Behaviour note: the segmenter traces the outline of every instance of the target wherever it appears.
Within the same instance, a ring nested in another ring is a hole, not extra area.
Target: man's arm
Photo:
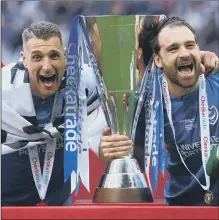
[[[217,72],[219,68],[219,59],[215,53],[208,51],[201,51],[201,63],[202,61],[201,65],[200,70],[202,73],[210,74],[209,73],[213,74]]]
[[[99,150],[100,140],[102,136],[103,131],[107,126],[106,120],[105,117],[103,110],[101,106],[99,106],[99,107],[89,114],[87,118],[88,137],[89,148],[92,149],[99,157]]]

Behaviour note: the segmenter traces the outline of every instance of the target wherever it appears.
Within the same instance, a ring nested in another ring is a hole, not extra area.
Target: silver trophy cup
[[[99,56],[95,55],[98,63],[101,63],[100,67],[101,77],[103,81],[105,93],[105,98],[101,100],[102,104],[105,105],[104,110],[107,122],[111,129],[112,134],[120,134],[127,135],[131,139],[132,127],[131,123],[133,118],[135,96],[137,87],[136,80],[136,59],[135,48],[136,44],[135,39],[135,16],[108,16],[104,17],[96,17],[96,33],[99,34],[99,46],[102,46],[101,61]],[[151,190],[147,185],[143,174],[140,169],[136,159],[131,156],[127,156],[125,157],[111,161],[107,166],[105,173],[103,173],[100,183],[96,190],[93,200],[93,202],[100,203],[119,203],[152,202],[153,200]],[[95,53],[98,48],[93,48]],[[89,21],[85,27],[89,27]],[[92,39],[92,35],[90,35],[91,41]]]
[[[131,156],[131,152],[130,155],[119,159],[115,159],[108,163],[105,173],[103,173],[100,183],[95,193],[93,200],[94,203],[134,203],[149,202],[153,202],[152,194],[150,189],[147,185],[144,175],[141,171],[138,164],[137,160]],[[108,91],[108,97],[110,97],[110,102],[108,98],[108,103],[110,111],[110,117],[112,121],[112,125],[111,127],[112,133],[122,133],[125,135],[129,136],[130,132],[131,124],[131,117],[133,117],[134,96],[134,92],[127,92],[122,95],[122,92],[117,93],[113,91]]]

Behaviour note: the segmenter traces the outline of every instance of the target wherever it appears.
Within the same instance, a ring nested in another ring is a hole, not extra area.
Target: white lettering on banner
[[[76,123],[76,119],[72,120],[68,119],[66,121],[66,128],[69,129],[75,129],[77,124]],[[76,139],[76,135],[75,130],[69,130],[69,133],[72,132],[72,137],[67,137],[70,138],[66,140],[73,140],[71,139],[75,140]],[[74,117],[73,114],[72,116]]]
[[[71,151],[72,152],[76,150],[77,148],[77,144],[72,141],[67,141],[69,142],[66,142],[65,148],[67,151]]]
[[[73,95],[77,94],[74,92],[76,91],[67,91],[66,94],[66,103],[67,107],[66,108],[66,112],[67,116],[71,116],[72,114],[73,111],[75,114],[76,110],[75,108],[77,104],[77,97]]]
[[[153,133],[154,133],[153,137],[153,141],[152,144],[153,142],[152,147],[152,166],[156,166],[157,163],[156,158],[156,157],[158,154],[156,143],[156,123],[157,125],[156,117],[156,113],[154,118],[155,122],[154,120],[154,126]]]
[[[74,91],[68,90],[66,93],[66,108],[65,113],[66,111],[65,117],[66,115],[65,125],[66,123],[65,140],[66,140],[65,147],[66,151],[75,151],[77,148],[76,139],[77,141],[77,117],[76,119],[77,99],[76,94]]]
[[[69,53],[67,61],[67,68],[66,87],[67,85],[70,89],[71,87],[71,90],[76,91],[77,83],[76,76],[77,78],[76,74],[77,70],[77,56],[75,55],[70,55]],[[69,48],[73,45],[71,43],[68,48],[69,51],[71,49]]]
[[[68,50],[67,69],[66,85],[67,89],[66,94],[66,98],[65,119],[66,126],[65,135],[65,150],[73,152],[73,151],[77,150],[77,140],[79,135],[80,137],[80,132],[77,133],[77,125],[78,121],[77,120],[78,100],[77,96],[79,79],[80,75],[80,71],[82,70],[82,50],[80,46],[79,48],[79,52],[78,56],[74,55],[70,55],[69,52],[72,46],[74,46],[73,44],[69,44]]]
[[[66,136],[66,140],[69,141],[76,140],[77,138],[77,134],[75,130],[69,129],[68,131],[67,129],[65,136]]]

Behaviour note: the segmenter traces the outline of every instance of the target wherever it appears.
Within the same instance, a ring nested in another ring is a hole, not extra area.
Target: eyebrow
[[[61,54],[62,53],[58,50],[53,50],[48,53],[50,54],[57,54],[59,57]]]
[[[176,47],[180,44],[174,43],[173,43],[165,48],[168,50],[172,48],[172,47]]]
[[[180,44],[176,43],[173,43],[166,47],[167,50],[173,47],[176,47]],[[187,41],[183,44],[187,44],[191,43],[195,44],[197,43],[193,40],[189,40]],[[164,46],[164,45],[163,44],[163,46]]]
[[[59,54],[62,53],[58,50],[54,50],[54,49],[50,51],[49,50],[49,54],[55,53]],[[43,53],[43,51],[39,50],[35,50],[31,52],[31,54],[38,53]]]
[[[195,44],[197,43],[193,40],[188,40],[190,41],[186,41],[185,44],[194,43]]]

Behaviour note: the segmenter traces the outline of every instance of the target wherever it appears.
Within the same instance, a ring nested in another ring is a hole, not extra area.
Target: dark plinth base
[[[94,196],[93,201],[95,203],[148,203],[153,202],[153,198],[151,192],[152,191],[148,188],[97,188]]]

